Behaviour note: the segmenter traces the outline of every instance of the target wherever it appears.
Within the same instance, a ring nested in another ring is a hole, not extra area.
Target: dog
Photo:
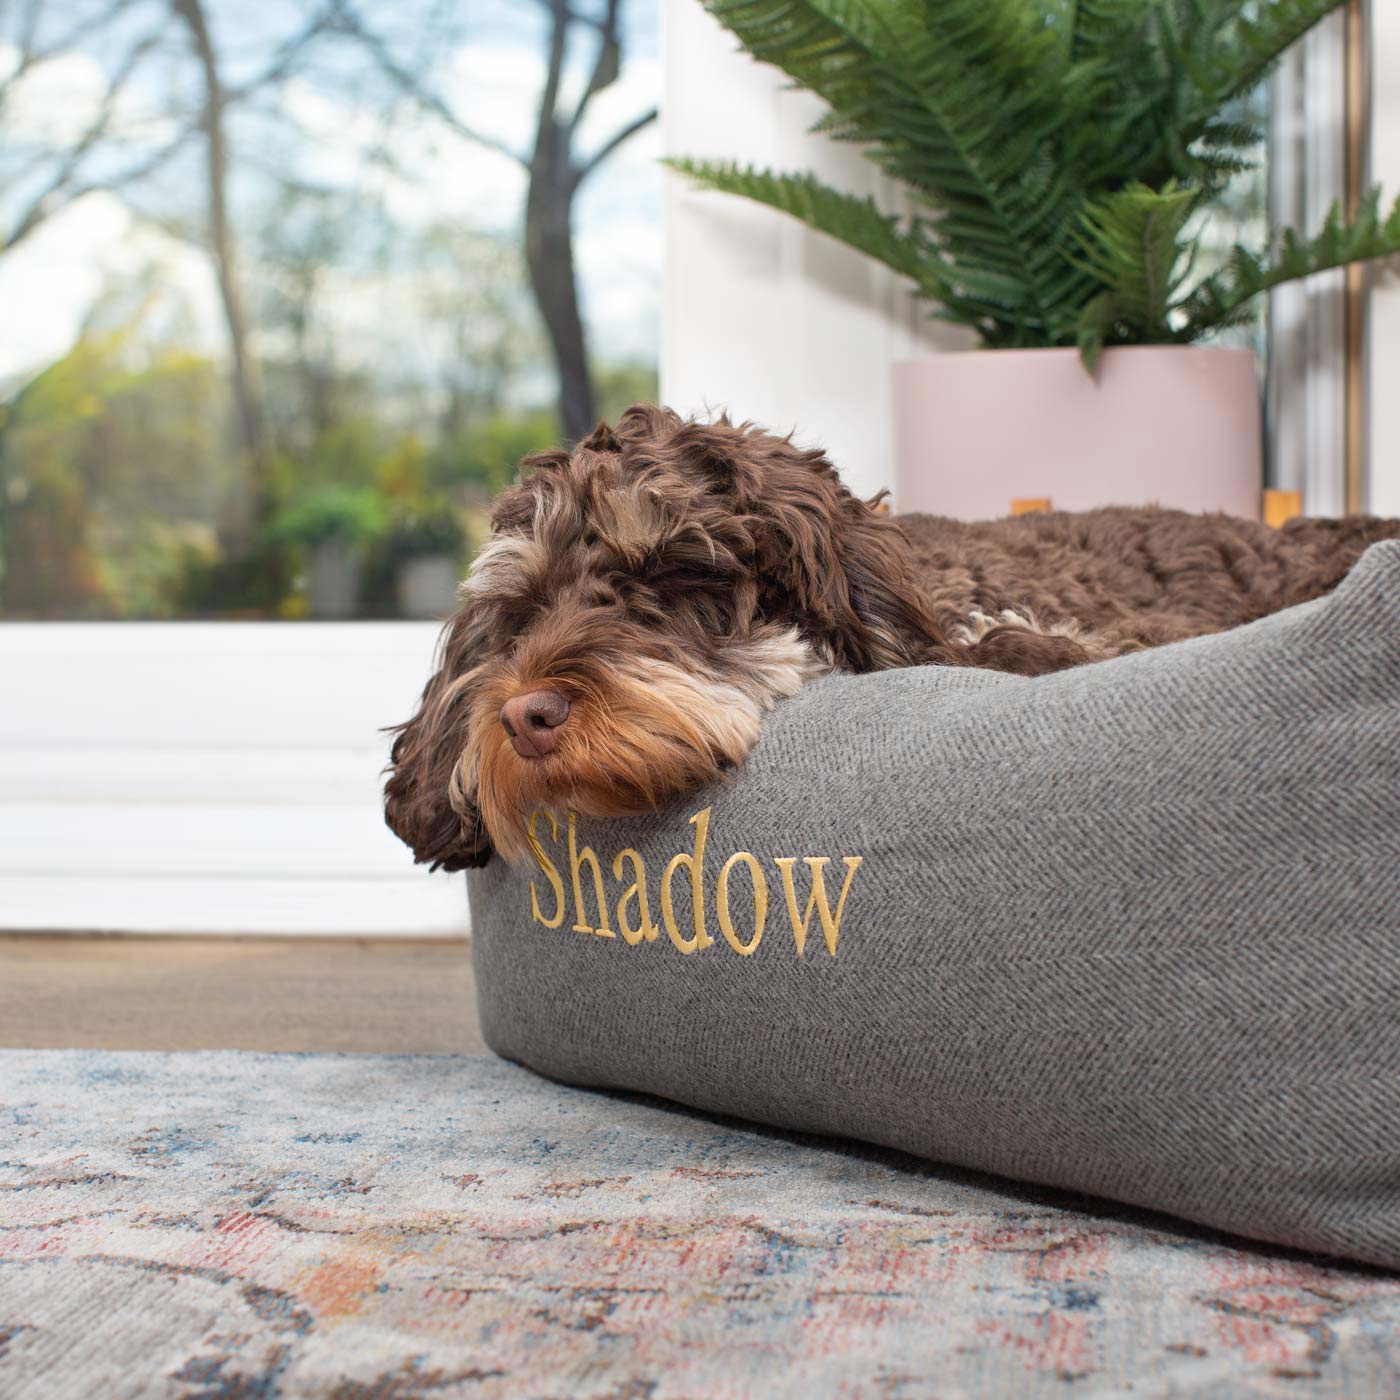
[[[1300,519],[1279,530],[1244,520],[1151,508],[1039,514],[977,524],[915,515],[894,518],[848,492],[826,455],[747,424],[686,420],[664,408],[637,405],[572,448],[532,455],[492,508],[492,536],[473,562],[416,714],[396,730],[385,794],[388,825],[434,870],[483,865],[494,849],[512,861],[529,857],[529,814],[540,808],[608,818],[651,809],[740,765],[756,741],[764,714],[818,675],[929,665],[974,666],[1031,677],[1229,628],[1328,592],[1374,540],[1400,536],[1400,521]]]

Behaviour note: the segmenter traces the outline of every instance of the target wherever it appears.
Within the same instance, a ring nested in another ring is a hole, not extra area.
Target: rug
[[[1060,1396],[1371,1396],[1400,1394],[1400,1279],[1235,1243],[1151,1217],[940,1169],[874,1150],[794,1137],[636,1099],[568,1089],[491,1058],[0,1051],[0,1393],[6,1400],[183,1397],[187,1400],[261,1400],[297,1396],[382,1400],[446,1397]]]

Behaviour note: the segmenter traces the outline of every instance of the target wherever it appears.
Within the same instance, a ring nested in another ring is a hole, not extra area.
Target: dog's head
[[[607,817],[646,810],[742,761],[757,738],[762,714],[816,675],[834,669],[861,672],[949,659],[947,648],[920,600],[899,527],[845,490],[825,456],[745,425],[689,422],[662,408],[634,407],[612,429],[602,425],[574,449],[532,456],[493,508],[491,538],[472,566],[417,713],[397,734],[386,792],[388,822],[422,862],[452,870],[485,862],[494,847],[511,859],[528,855],[527,821],[537,808]]]

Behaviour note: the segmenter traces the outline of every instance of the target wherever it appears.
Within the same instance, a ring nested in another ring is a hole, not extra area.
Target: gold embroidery
[[[550,919],[544,918],[540,907],[537,889],[533,881],[530,882],[531,898],[531,915],[533,919],[548,928],[559,928],[564,918],[564,890],[562,881],[556,869],[543,850],[536,831],[536,824],[541,812],[533,813],[528,824],[527,839],[536,859],[553,890],[556,902],[555,915]],[[558,825],[552,814],[544,813],[550,825],[554,841],[558,840]]]
[[[618,899],[615,910],[609,905],[603,863],[591,846],[579,847],[576,816],[569,814],[567,842],[575,931],[616,939],[608,920],[614,912],[623,941],[630,947],[659,940],[660,930],[650,911],[646,862],[637,850],[625,847],[611,861],[612,876],[621,886],[627,861],[635,878]],[[798,957],[803,956],[814,913],[818,919],[829,955],[836,957],[847,902],[862,856],[843,856],[844,877],[833,912],[824,876],[832,858],[823,856],[771,858],[781,877],[783,895]],[[670,941],[681,953],[691,954],[715,945],[706,925],[705,858],[712,809],[708,807],[689,819],[695,829],[692,852],[676,854],[665,866],[661,879],[661,914]],[[771,893],[761,860],[749,851],[730,854],[719,870],[715,891],[715,914],[724,939],[735,953],[747,957],[757,951],[765,931]],[[560,870],[546,853],[537,830],[539,816],[545,815],[556,849],[560,841],[559,824],[551,813],[535,812],[528,823],[527,838],[535,859],[554,894],[554,914],[545,918],[536,882],[530,881],[531,919],[550,929],[561,927],[568,901]],[[730,895],[730,876],[740,864],[746,866],[752,888],[753,932],[746,942],[735,927]],[[672,880],[683,867],[689,874],[693,933],[682,935],[675,913]],[[598,926],[586,924],[584,868],[590,869],[598,908]],[[800,859],[809,872],[810,888],[804,912],[800,911],[795,871]],[[629,919],[629,906],[635,901],[636,923]]]
[[[762,937],[766,921],[768,900],[767,883],[757,859],[750,852],[735,852],[721,868],[718,881],[716,907],[721,930],[731,947],[742,956],[751,955],[757,948]],[[754,917],[755,923],[752,938],[746,943],[740,940],[734,929],[730,914],[728,889],[730,872],[741,861],[747,863],[753,888]]]
[[[646,873],[644,864],[639,852],[627,847],[615,857],[612,868],[614,876],[619,882],[623,879],[622,866],[624,857],[631,857],[636,874],[636,880],[624,893],[617,906],[617,920],[624,941],[634,947],[645,938],[649,942],[657,940],[659,929],[652,919],[647,896]],[[625,912],[628,901],[637,898],[642,923],[636,929],[629,925]]]
[[[689,820],[697,828],[693,855],[682,853],[673,857],[666,867],[662,877],[661,892],[662,915],[669,935],[677,950],[688,954],[711,946],[714,941],[706,932],[704,919],[703,864],[711,808],[707,807]],[[671,890],[672,877],[683,864],[690,870],[694,936],[687,939],[680,934],[675,918]]]
[[[862,857],[844,857],[847,873],[839,895],[834,916],[830,910],[823,878],[823,869],[829,862],[829,857],[803,857],[812,875],[812,890],[805,913],[799,920],[793,874],[796,858],[775,858],[774,862],[781,871],[784,893],[798,954],[802,956],[814,906],[818,912],[829,953],[835,957],[842,914],[855,872],[862,862]]]
[[[575,922],[572,927],[575,932],[595,934],[611,938],[617,936],[608,926],[609,908],[604,889],[602,870],[598,859],[591,847],[586,846],[579,852],[576,843],[576,817],[570,812],[568,824],[568,846],[575,914]],[[591,866],[599,913],[598,927],[594,927],[584,922],[584,912],[580,873],[581,866],[586,863]]]

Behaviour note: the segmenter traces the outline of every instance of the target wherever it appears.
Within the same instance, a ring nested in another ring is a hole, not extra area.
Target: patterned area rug
[[[757,1396],[1294,1395],[1352,1397],[1400,1394],[1400,1279],[1232,1244],[1152,1218],[1012,1188],[879,1152],[775,1134],[638,1100],[566,1089],[489,1058],[0,1052],[0,1394],[9,1400],[171,1396],[202,1400],[310,1396],[357,1400],[450,1396]]]

